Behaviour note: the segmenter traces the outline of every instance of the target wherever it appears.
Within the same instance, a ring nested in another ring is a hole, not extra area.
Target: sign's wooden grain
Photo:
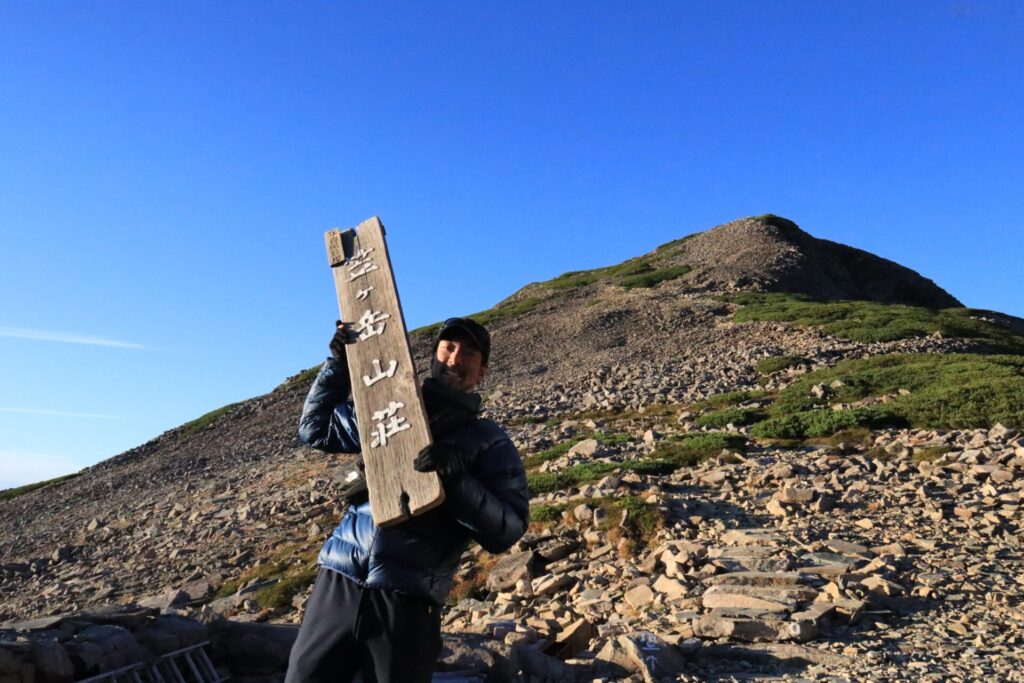
[[[432,441],[415,372],[403,315],[380,220],[374,217],[363,222],[354,230],[330,230],[325,235],[329,263],[332,268],[342,320],[353,323],[360,340],[349,346],[347,355],[373,517],[378,527],[394,524],[435,507],[445,499],[437,474],[416,472],[412,464],[418,452]]]

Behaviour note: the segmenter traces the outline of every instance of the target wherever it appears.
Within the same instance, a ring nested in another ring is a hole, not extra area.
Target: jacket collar
[[[424,381],[422,387],[425,406],[429,416],[439,412],[451,412],[475,415],[480,414],[482,401],[481,396],[474,392],[463,392],[449,387],[430,376]]]

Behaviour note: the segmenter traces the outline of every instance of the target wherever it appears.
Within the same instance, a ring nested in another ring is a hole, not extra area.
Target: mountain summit
[[[690,280],[711,289],[746,289],[800,293],[827,300],[862,300],[937,308],[955,307],[963,305],[932,281],[901,265],[858,249],[812,236],[787,219],[769,214],[764,216],[740,219],[698,234],[680,244],[678,260],[695,267]]]

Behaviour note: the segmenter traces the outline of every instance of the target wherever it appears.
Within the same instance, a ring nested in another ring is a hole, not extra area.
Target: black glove
[[[431,472],[436,471],[443,479],[465,471],[471,463],[472,457],[470,453],[449,444],[437,443],[424,447],[413,462],[414,469],[421,472]]]
[[[346,345],[358,342],[358,335],[353,331],[351,323],[344,323],[340,320],[336,322],[336,331],[330,342],[329,347],[331,356],[337,360],[342,361],[346,361],[347,353]]]
[[[343,475],[340,496],[351,504],[360,504],[368,499],[368,489],[363,470],[363,464],[359,462]]]

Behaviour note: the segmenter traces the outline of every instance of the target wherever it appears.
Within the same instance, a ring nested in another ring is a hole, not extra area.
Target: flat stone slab
[[[791,612],[796,606],[796,601],[789,601],[785,602],[761,597],[718,591],[714,590],[721,587],[713,587],[701,597],[702,605],[707,609],[721,608],[728,609],[751,609],[774,612]]]
[[[67,615],[58,615],[17,622],[10,622],[2,625],[2,628],[20,631],[25,631],[46,630],[54,627],[67,618]]]
[[[749,545],[773,545],[781,541],[780,537],[768,529],[756,528],[749,528],[747,529],[735,529],[727,531],[720,537],[720,541],[728,545],[748,546]]]
[[[733,619],[759,619],[780,621],[788,618],[788,613],[784,611],[776,611],[760,609],[738,608],[715,608],[710,611],[711,616]]]
[[[715,575],[704,579],[703,583],[710,585],[735,585],[758,586],[793,586],[808,583],[813,578],[810,574],[801,572],[771,572],[749,571],[736,571]]]
[[[828,549],[834,552],[849,555],[865,557],[873,557],[873,553],[865,546],[855,543],[839,539],[830,539],[824,543]]]
[[[714,548],[708,551],[708,557],[727,571],[755,571],[764,572],[785,571],[789,569],[791,564],[788,558],[780,555],[777,549],[769,547],[755,546],[745,547]]]
[[[746,595],[754,597],[759,597],[782,602],[794,601],[798,602],[815,600],[819,592],[812,588],[801,586],[760,586],[738,585],[719,585],[709,587],[704,594],[725,593],[739,595]]]
[[[705,616],[693,622],[693,631],[696,636],[704,638],[724,638],[749,642],[764,641],[789,641],[806,642],[817,636],[817,629],[813,624],[759,619],[731,619],[713,616]]]

